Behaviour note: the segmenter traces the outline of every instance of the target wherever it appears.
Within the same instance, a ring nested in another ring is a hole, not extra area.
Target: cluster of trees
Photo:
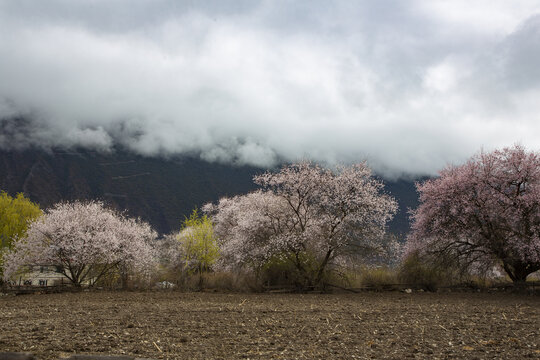
[[[462,165],[446,167],[439,177],[417,185],[421,204],[412,214],[413,225],[404,248],[392,236],[385,236],[386,225],[397,210],[397,202],[384,192],[383,183],[373,177],[370,168],[364,163],[330,170],[308,162],[289,165],[276,172],[267,172],[254,178],[260,189],[245,195],[223,198],[216,204],[205,204],[202,215],[195,210],[184,222],[180,231],[160,239],[146,222],[130,218],[96,201],[60,203],[42,213],[38,206],[19,195],[15,199],[0,193],[0,265],[4,279],[14,278],[29,265],[39,264],[56,265],[60,272],[77,286],[95,283],[105,277],[116,276],[125,283],[133,275],[150,278],[160,266],[199,276],[199,287],[203,281],[203,273],[217,269],[239,272],[246,271],[259,275],[273,268],[284,269],[289,281],[302,288],[321,287],[327,276],[335,270],[355,264],[391,259],[402,256],[419,258],[426,262],[447,262],[469,271],[484,272],[498,266],[515,282],[525,281],[528,275],[540,269],[540,155],[517,146],[487,153],[481,152]]]

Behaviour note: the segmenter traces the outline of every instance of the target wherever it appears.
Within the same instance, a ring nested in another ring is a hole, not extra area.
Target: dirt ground
[[[540,296],[504,294],[466,293],[418,293],[408,294],[395,292],[348,294],[235,294],[160,292],[83,292],[79,293],[49,294],[0,297],[0,351],[27,351],[36,354],[39,359],[54,359],[74,353],[109,354],[125,354],[157,359],[359,359],[396,359],[417,358],[440,359],[513,359],[540,358]]]

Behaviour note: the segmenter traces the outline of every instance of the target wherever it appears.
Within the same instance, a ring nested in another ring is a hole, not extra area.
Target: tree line
[[[399,263],[406,268],[430,267],[449,271],[453,269],[481,275],[502,270],[514,282],[525,282],[527,277],[540,269],[540,155],[518,146],[490,152],[480,152],[461,165],[449,165],[435,178],[417,184],[420,206],[411,212],[412,229],[403,245],[385,231],[397,208],[396,200],[384,192],[384,183],[374,178],[366,162],[329,169],[310,162],[286,165],[276,172],[266,172],[253,178],[260,190],[243,195],[222,198],[216,203],[207,204],[184,221],[180,231],[160,238],[147,222],[129,217],[99,201],[76,201],[59,203],[44,211],[20,194],[13,198],[5,193],[0,193],[0,270],[5,281],[19,277],[33,265],[52,265],[76,286],[93,285],[111,279],[125,285],[135,279],[144,280],[167,279],[166,274],[181,273],[198,277],[198,286],[202,287],[205,272],[248,273],[261,281],[292,284],[300,289],[321,288],[330,277],[360,265]]]

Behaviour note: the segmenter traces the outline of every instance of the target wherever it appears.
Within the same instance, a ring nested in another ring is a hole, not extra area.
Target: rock
[[[412,289],[408,288],[404,290],[405,293],[410,294],[413,292]]]
[[[172,283],[167,281],[161,281],[163,282],[158,282],[155,284],[156,288],[163,289],[171,289],[175,287],[175,284]]]

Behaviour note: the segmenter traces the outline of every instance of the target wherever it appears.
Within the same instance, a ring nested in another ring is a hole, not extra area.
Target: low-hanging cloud
[[[197,154],[204,160],[268,166],[280,161],[308,158],[327,163],[348,163],[366,159],[378,173],[388,176],[433,174],[447,163],[460,162],[479,149],[506,146],[518,142],[537,150],[540,146],[540,8],[537,1],[521,1],[519,7],[506,1],[443,1],[295,1],[220,1],[215,4],[175,1],[16,1],[0,1],[0,148],[83,146],[107,152],[119,145],[145,155]]]

